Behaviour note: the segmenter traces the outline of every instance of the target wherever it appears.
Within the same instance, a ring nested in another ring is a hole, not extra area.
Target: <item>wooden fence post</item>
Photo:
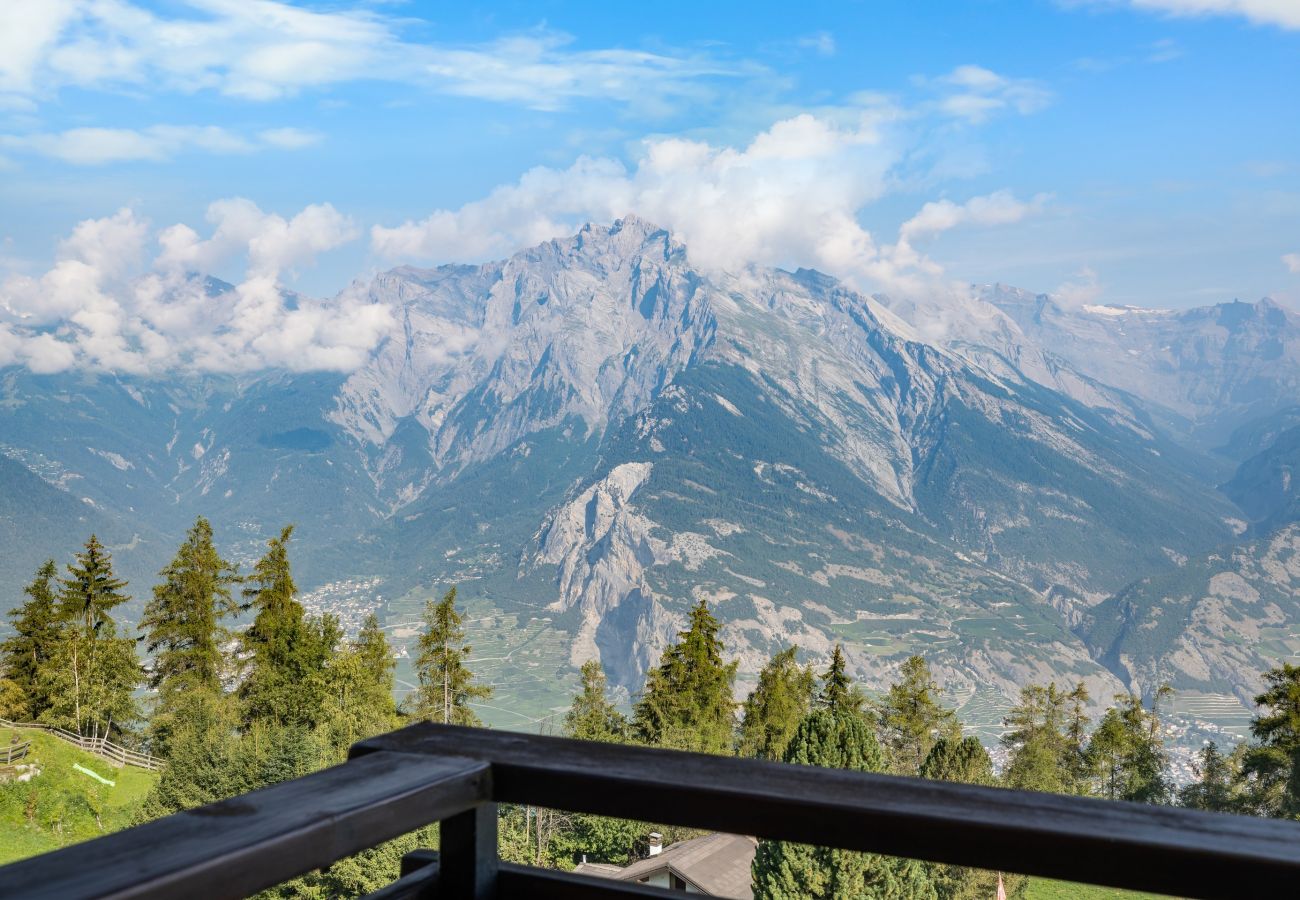
[[[440,826],[440,868],[438,896],[460,900],[493,900],[496,896],[499,861],[497,835],[498,812],[496,803],[484,802],[472,809],[443,820]]]

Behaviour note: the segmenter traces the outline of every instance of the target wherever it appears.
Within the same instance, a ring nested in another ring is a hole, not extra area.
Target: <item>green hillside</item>
[[[39,766],[39,775],[24,783],[13,781],[0,784],[0,864],[6,863],[99,836],[128,826],[158,776],[144,770],[128,767],[117,769],[101,758],[81,751],[51,736],[38,731],[19,730],[20,740],[32,739],[32,747],[23,763]],[[113,786],[105,785],[73,768],[76,763],[114,782]],[[0,728],[0,746],[7,745],[15,734],[11,729]]]
[[[1031,879],[1024,894],[1025,900],[1159,900],[1164,896],[1142,892],[1133,892],[1110,888],[1043,879]]]

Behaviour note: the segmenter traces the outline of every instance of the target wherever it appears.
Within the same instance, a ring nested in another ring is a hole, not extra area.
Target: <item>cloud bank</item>
[[[576,99],[610,99],[646,110],[673,98],[697,96],[708,79],[758,73],[758,68],[720,62],[699,53],[655,53],[617,48],[575,50],[568,35],[542,30],[473,45],[446,45],[408,40],[402,30],[412,23],[373,10],[308,9],[275,0],[190,0],[155,10],[123,0],[8,0],[0,6],[0,108],[30,106],[66,87],[115,90],[146,88],[191,93],[205,91],[259,103],[356,80],[405,83],[444,93],[550,109]]]
[[[1068,0],[1067,5],[1117,6],[1124,5],[1135,9],[1185,17],[1218,16],[1238,16],[1256,24],[1277,26],[1286,29],[1300,29],[1300,4],[1292,0]]]
[[[1007,224],[1041,211],[1049,201],[1045,195],[1024,202],[1003,191],[957,204],[947,199],[926,204],[892,241],[881,243],[858,222],[862,211],[898,185],[895,170],[906,154],[906,143],[891,126],[902,116],[896,108],[884,106],[860,110],[845,122],[807,114],[780,121],[740,149],[673,137],[645,141],[639,161],[631,168],[612,158],[582,158],[566,169],[534,168],[519,179],[455,210],[441,209],[421,220],[370,229],[375,254],[387,259],[426,262],[484,260],[575,231],[585,221],[607,222],[631,211],[668,229],[687,246],[692,262],[705,268],[735,270],[750,264],[814,266],[865,288],[917,290],[924,279],[942,275],[942,269],[916,249],[917,243],[959,226]]]
[[[174,225],[155,234],[159,252],[151,257],[153,229],[127,208],[108,218],[85,220],[60,244],[56,263],[40,277],[13,275],[0,283],[0,365],[21,364],[40,374],[76,368],[143,374],[182,370],[236,372],[276,367],[294,370],[350,370],[360,365],[393,323],[391,311],[352,291],[327,302],[299,296],[279,287],[278,277],[359,236],[355,224],[328,204],[309,206],[290,219],[264,212],[247,200],[235,199],[212,203],[207,215],[212,232],[205,238],[186,225]],[[238,285],[228,286],[193,274],[234,259],[246,261],[246,275]]]

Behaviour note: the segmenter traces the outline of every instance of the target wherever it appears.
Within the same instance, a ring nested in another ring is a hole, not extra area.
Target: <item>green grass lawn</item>
[[[1162,900],[1163,896],[1149,893],[1125,891],[1112,888],[1101,887],[1035,878],[1030,880],[1025,893],[1026,900]]]
[[[0,864],[12,861],[112,832],[128,826],[157,777],[155,773],[129,767],[118,769],[95,755],[83,752],[53,737],[37,731],[22,731],[22,739],[32,739],[32,748],[24,762],[38,765],[41,773],[26,783],[11,782],[0,784]],[[73,768],[76,763],[116,783],[112,786],[103,784]],[[0,741],[7,745],[13,732],[0,728]]]

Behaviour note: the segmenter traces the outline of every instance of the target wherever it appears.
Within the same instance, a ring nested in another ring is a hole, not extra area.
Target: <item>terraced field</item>
[[[1249,726],[1253,712],[1242,704],[1236,696],[1222,693],[1202,693],[1191,691],[1178,691],[1173,698],[1169,710],[1170,716],[1215,725],[1239,739],[1245,739],[1249,733]]]

